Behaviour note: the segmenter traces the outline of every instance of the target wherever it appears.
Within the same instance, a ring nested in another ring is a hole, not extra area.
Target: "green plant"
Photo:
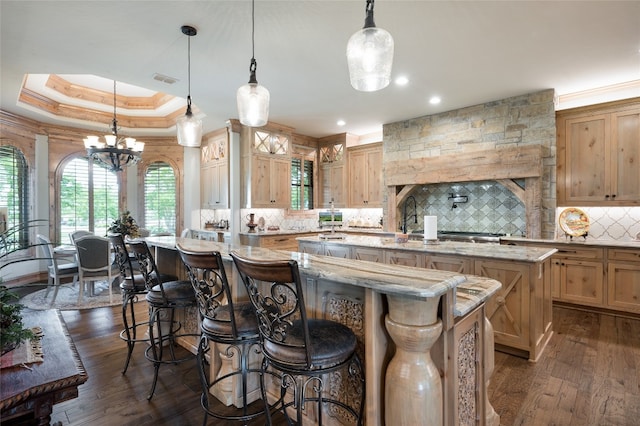
[[[23,305],[11,302],[18,299],[18,296],[13,293],[4,285],[0,285],[0,341],[1,353],[3,354],[17,347],[23,340],[33,338],[32,330],[24,328],[22,321],[21,310],[23,309]]]
[[[140,236],[139,232],[139,228],[136,222],[131,215],[129,211],[124,211],[119,218],[112,222],[108,229],[108,233],[118,233],[131,238],[136,238]]]

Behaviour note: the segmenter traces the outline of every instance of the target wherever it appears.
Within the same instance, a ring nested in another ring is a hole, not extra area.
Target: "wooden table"
[[[54,404],[78,397],[78,386],[86,382],[88,377],[72,340],[69,335],[65,324],[58,310],[51,310],[39,311],[23,309],[23,322],[26,327],[40,326],[44,333],[42,344],[44,358],[43,362],[29,364],[27,368],[19,366],[1,369],[0,378],[0,416],[3,423],[13,420],[34,418],[32,424],[43,425],[48,425]]]

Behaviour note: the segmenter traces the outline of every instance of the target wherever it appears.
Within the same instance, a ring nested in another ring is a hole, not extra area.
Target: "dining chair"
[[[79,271],[77,262],[71,262],[61,263],[55,252],[52,244],[49,238],[41,234],[36,234],[36,240],[39,247],[40,247],[47,262],[48,276],[48,285],[45,294],[45,299],[46,299],[52,286],[54,290],[53,296],[51,302],[51,306],[55,302],[62,279],[67,278],[73,278],[73,286],[78,280]]]
[[[183,229],[180,235],[181,238],[192,238],[192,233],[191,229],[187,228]]]
[[[232,250],[231,255],[254,308],[259,328],[263,358],[261,381],[272,368],[281,372],[279,410],[286,418],[288,424],[301,425],[304,419],[313,409],[306,406],[308,402],[314,403],[317,424],[323,424],[323,416],[330,415],[339,418],[341,422],[362,425],[365,401],[364,371],[357,349],[357,339],[353,331],[345,325],[336,321],[318,318],[308,318],[298,266],[296,260],[267,260],[247,258]],[[265,404],[266,423],[271,425],[271,410]],[[289,415],[289,410],[293,410],[297,416],[293,422]],[[262,382],[263,400],[267,405],[267,400]]]
[[[77,260],[79,272],[79,291],[78,304],[82,303],[85,284],[88,282],[92,285],[97,281],[101,281],[106,280],[109,288],[109,295],[110,303],[113,303],[113,283],[116,278],[120,278],[120,271],[118,265],[114,263],[111,253],[111,244],[108,238],[94,235],[86,235],[79,238],[75,241]],[[93,294],[93,287],[90,293]]]
[[[80,238],[89,235],[94,235],[94,233],[90,231],[86,230],[76,230],[74,231],[69,233],[69,237],[71,244],[75,245],[75,241]]]

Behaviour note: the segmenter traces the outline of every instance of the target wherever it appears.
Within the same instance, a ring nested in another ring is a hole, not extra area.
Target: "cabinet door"
[[[350,186],[349,191],[350,203],[350,207],[366,207],[366,203],[368,196],[367,177],[368,179],[367,160],[365,152],[349,153],[349,180]]]
[[[564,161],[566,169],[564,186],[566,203],[579,202],[601,202],[608,199],[610,184],[608,166],[611,162],[609,149],[610,137],[610,114],[601,115],[565,120],[566,143],[564,157]]]
[[[329,208],[332,200],[334,204],[334,207],[339,208],[347,207],[346,194],[346,179],[347,181],[346,167],[344,163],[331,163],[321,165],[320,169],[321,183],[322,187],[320,192],[321,196],[320,205],[325,208]]]
[[[201,208],[208,209],[212,208],[213,189],[214,181],[214,171],[213,166],[209,165],[200,169],[201,174],[200,178],[201,182]]]
[[[271,175],[270,158],[257,155],[253,157],[251,176],[251,182],[252,186],[251,191],[251,208],[262,207],[272,207],[271,184]]]
[[[351,250],[350,246],[339,245],[325,244],[325,255],[334,257],[350,259],[351,257]]]
[[[612,114],[612,124],[611,169],[612,183],[610,200],[614,201],[632,201],[639,204],[640,196],[640,111],[631,111],[629,112]]]
[[[227,163],[221,161],[212,167],[214,181],[213,182],[211,194],[211,207],[217,209],[224,209],[228,208],[228,167]]]
[[[381,249],[368,248],[364,247],[353,247],[352,251],[353,253],[352,259],[369,261],[381,263],[384,263],[383,252]]]
[[[366,203],[367,207],[382,207],[382,148],[367,152],[367,196]]]
[[[455,272],[463,274],[471,274],[473,273],[470,260],[454,256],[427,255],[425,258],[425,267],[429,269],[433,269],[445,271]]]
[[[604,306],[603,290],[604,280],[604,270],[602,262],[598,262],[584,261],[572,259],[561,259],[560,275],[560,300],[570,302],[600,307]]]
[[[310,254],[315,255],[323,255],[324,251],[323,244],[319,243],[303,241],[298,241],[298,252]]]
[[[418,253],[418,252],[390,250],[386,250],[384,254],[384,263],[389,264],[406,266],[417,267],[423,267],[423,256]]]
[[[289,208],[291,203],[291,161],[288,157],[283,159],[277,158],[271,158],[271,207],[278,208]]]
[[[608,272],[607,307],[618,310],[630,312],[640,313],[640,263],[628,263],[608,262]]]
[[[529,339],[530,333],[530,308],[529,304],[530,286],[528,265],[514,264],[509,262],[491,261],[474,261],[475,274],[494,279],[502,283],[502,288],[490,299],[486,303],[485,307],[487,316],[494,328],[495,343],[529,351],[531,347]]]

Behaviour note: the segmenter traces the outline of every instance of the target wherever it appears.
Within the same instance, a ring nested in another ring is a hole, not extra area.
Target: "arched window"
[[[2,145],[0,149],[0,233],[10,230],[15,230],[7,235],[7,240],[2,242],[0,249],[9,252],[28,247],[29,243],[29,230],[27,224],[29,220],[29,177],[27,164],[24,154],[17,148],[10,145]]]
[[[85,158],[76,158],[64,165],[60,186],[60,213],[58,217],[62,242],[67,242],[66,239],[69,233],[76,230],[88,230],[93,232],[97,235],[106,235],[107,229],[113,220],[117,219],[119,215],[119,182],[116,172],[110,171],[106,168]]]
[[[144,179],[144,227],[148,229],[151,234],[162,232],[168,232],[175,235],[176,229],[176,180],[173,168],[168,163],[162,162],[154,162],[147,168]]]

